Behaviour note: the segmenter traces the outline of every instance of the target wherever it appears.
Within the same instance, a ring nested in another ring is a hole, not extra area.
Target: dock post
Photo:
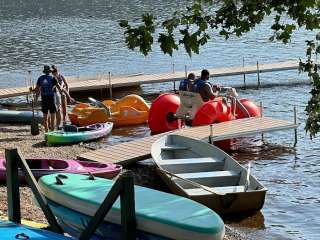
[[[262,119],[263,115],[263,104],[261,100],[260,102],[260,108],[261,116],[260,116]],[[261,139],[263,143],[264,141],[264,133],[261,133]]]
[[[111,77],[111,73],[109,70],[108,74],[109,84],[109,92],[110,98],[112,101],[112,88]]]
[[[294,136],[295,134],[294,138],[295,136],[294,143],[294,147],[296,147],[298,139],[297,136],[297,128],[294,129]],[[297,122],[297,116],[296,107],[295,105],[293,109],[294,113],[294,123],[296,126]]]
[[[243,65],[242,63],[243,71],[243,85],[244,83],[243,87],[244,91],[246,88],[246,76],[244,68],[244,63],[245,61],[243,56]]]
[[[210,124],[210,129],[209,142],[211,144],[213,144],[212,138],[213,136],[213,126],[214,125]]]
[[[258,90],[260,87],[260,72],[259,67],[259,63],[257,60],[257,74],[258,86]]]
[[[7,186],[8,216],[8,220],[16,223],[21,224],[21,218],[20,197],[19,188],[18,169],[18,165],[16,157],[11,153],[13,152],[7,149],[5,151],[6,165],[6,169],[7,177],[6,175]]]
[[[173,88],[175,94],[176,92],[176,83],[174,79],[173,82],[173,86],[174,90]],[[175,65],[173,62],[172,67],[172,72],[174,75],[175,71]]]
[[[185,77],[187,80],[187,74],[188,76],[187,69],[187,65],[185,65]]]
[[[103,88],[100,88],[100,97],[102,100],[103,96]],[[100,82],[101,82],[103,78],[104,74],[102,73],[99,78],[99,75],[98,78]]]

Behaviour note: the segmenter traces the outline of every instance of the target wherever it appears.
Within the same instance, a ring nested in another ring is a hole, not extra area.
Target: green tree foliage
[[[133,50],[137,48],[145,55],[152,51],[152,47],[155,37],[163,53],[171,55],[182,46],[191,58],[192,54],[198,54],[200,47],[207,43],[213,35],[218,35],[222,36],[226,39],[233,35],[239,37],[256,27],[266,16],[270,16],[274,19],[270,26],[273,32],[269,39],[274,40],[281,41],[285,44],[289,42],[293,32],[299,28],[304,28],[308,30],[315,30],[320,29],[320,0],[207,0],[194,0],[183,10],[173,13],[171,17],[161,22],[156,19],[152,14],[144,14],[140,23],[129,24],[126,20],[121,20],[120,25],[125,31],[125,38],[128,48]],[[307,41],[306,61],[300,61],[300,71],[307,72],[312,80],[313,88],[311,91],[311,98],[307,105],[306,110],[308,116],[306,128],[312,138],[320,131],[320,83],[317,64],[312,60],[314,55],[320,53],[320,47],[317,45],[320,35],[317,35],[318,39]],[[156,28],[160,30],[159,34],[154,32]]]

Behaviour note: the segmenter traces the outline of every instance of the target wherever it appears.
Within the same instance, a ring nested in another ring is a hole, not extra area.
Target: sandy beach
[[[32,136],[30,133],[30,126],[20,125],[0,124],[0,156],[5,156],[5,149],[10,148],[19,148],[24,157],[41,157],[69,159],[74,159],[81,153],[89,151],[88,147],[84,144],[65,146],[49,147],[44,140],[44,135],[42,131],[38,136]],[[45,217],[40,209],[33,203],[33,195],[29,187],[23,185],[20,189],[21,213],[23,219],[47,224]],[[2,183],[0,186],[0,217],[4,219],[7,215],[7,196],[6,185]],[[242,239],[248,239],[243,234],[228,226],[226,226],[226,233],[225,240]],[[136,167],[132,169],[135,179],[135,183],[141,185],[147,185],[143,171],[140,167]]]

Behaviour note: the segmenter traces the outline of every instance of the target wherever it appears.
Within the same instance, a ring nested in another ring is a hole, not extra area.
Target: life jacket
[[[189,79],[185,79],[181,81],[180,80],[179,90],[182,91],[188,91],[188,85],[190,81]]]
[[[206,81],[201,79],[198,79],[194,81],[193,88],[193,92],[195,92],[199,93],[201,88],[206,84]]]

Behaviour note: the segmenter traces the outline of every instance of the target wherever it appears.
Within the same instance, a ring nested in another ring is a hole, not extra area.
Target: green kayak
[[[192,240],[196,239],[209,240],[220,240],[223,238],[225,229],[224,224],[220,217],[213,211],[205,206],[187,198],[182,197],[139,186],[135,186],[135,205],[137,226],[137,230],[147,233],[153,236],[160,236],[172,239],[181,239]],[[39,183],[40,188],[45,197],[52,203],[60,205],[69,210],[70,214],[65,215],[60,221],[69,222],[73,225],[78,224],[71,219],[81,218],[81,214],[87,216],[93,216],[113,185],[114,181],[101,178],[95,178],[95,180],[89,180],[87,176],[75,174],[62,174],[65,176],[61,180],[63,184],[56,184],[57,173],[40,178]],[[105,223],[121,225],[120,200],[118,199],[105,218]],[[79,213],[78,217],[72,216]],[[155,239],[151,237],[147,239]]]
[[[60,145],[73,144],[81,142],[90,141],[100,138],[104,137],[110,133],[113,127],[113,123],[109,122],[105,123],[100,123],[87,126],[83,127],[78,127],[71,125],[69,125],[65,126],[63,130],[60,130],[49,132],[45,134],[45,138],[48,144],[51,145]]]

